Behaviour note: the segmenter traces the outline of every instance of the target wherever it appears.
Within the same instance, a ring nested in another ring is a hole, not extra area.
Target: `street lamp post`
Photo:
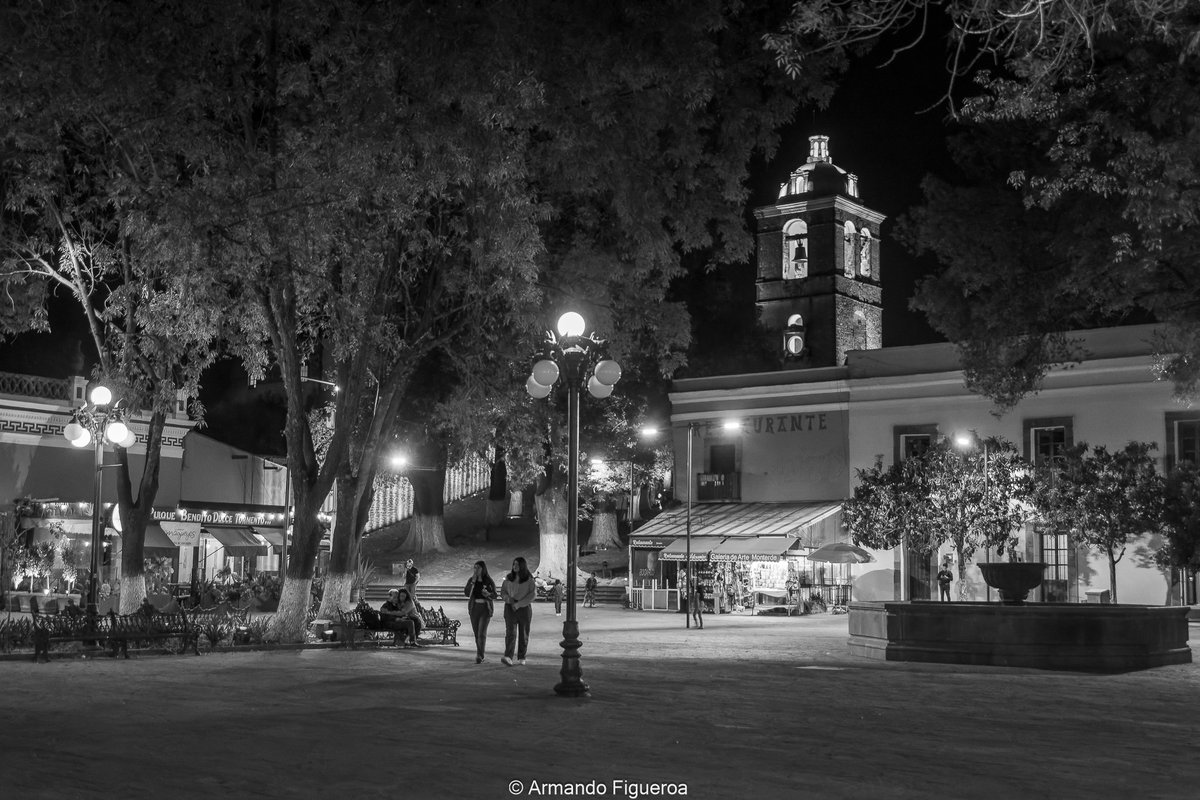
[[[87,590],[86,612],[91,618],[98,615],[98,596],[101,561],[103,520],[102,492],[105,442],[127,449],[135,443],[136,436],[125,423],[127,411],[119,401],[113,402],[111,390],[101,384],[91,389],[88,402],[74,412],[72,420],[63,428],[63,435],[73,446],[82,448],[94,443],[93,510],[91,539],[90,572]]]
[[[557,695],[575,697],[586,695],[590,689],[582,680],[579,651],[581,644],[576,613],[578,528],[579,393],[586,366],[590,358],[604,343],[593,334],[585,335],[586,321],[577,312],[566,312],[557,322],[558,337],[548,332],[546,342],[546,358],[536,362],[526,384],[527,392],[536,399],[547,397],[559,375],[559,361],[563,369],[568,400],[568,448],[567,613],[563,628],[561,681],[553,688]],[[618,362],[605,359],[598,362],[587,384],[589,393],[598,398],[608,397],[622,373]]]

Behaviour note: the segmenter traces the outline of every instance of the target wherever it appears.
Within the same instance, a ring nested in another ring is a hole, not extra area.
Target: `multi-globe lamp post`
[[[81,448],[94,444],[94,495],[91,540],[90,574],[87,588],[86,613],[93,617],[98,613],[97,609],[101,560],[103,522],[102,483],[104,463],[104,448],[106,443],[125,448],[132,446],[136,440],[136,436],[125,423],[127,412],[120,401],[114,402],[111,390],[103,385],[96,385],[90,390],[88,402],[74,412],[72,421],[64,427],[63,435],[73,446]]]
[[[582,679],[579,650],[581,646],[576,610],[578,540],[578,519],[579,405],[581,384],[588,365],[604,342],[587,332],[586,320],[577,312],[567,312],[560,317],[557,324],[558,335],[548,331],[545,352],[547,357],[536,362],[525,387],[532,397],[540,399],[548,396],[560,375],[560,364],[568,399],[568,436],[567,543],[567,613],[563,628],[561,681],[553,688],[558,695],[576,697],[586,695],[590,689]],[[613,360],[603,359],[597,362],[587,382],[588,393],[602,400],[612,394],[614,384],[621,378],[621,366]]]

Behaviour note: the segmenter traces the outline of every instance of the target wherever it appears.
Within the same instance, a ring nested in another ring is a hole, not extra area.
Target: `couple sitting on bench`
[[[411,646],[423,646],[416,640],[422,629],[422,619],[415,602],[406,588],[389,590],[389,598],[381,606],[379,611],[380,623],[383,628],[398,631]]]

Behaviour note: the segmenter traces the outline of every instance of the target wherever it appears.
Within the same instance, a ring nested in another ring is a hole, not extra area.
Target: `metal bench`
[[[93,642],[109,649],[114,657],[120,651],[128,659],[128,643],[180,640],[180,654],[190,645],[194,653],[198,655],[198,630],[184,613],[148,615],[140,612],[121,616],[111,610],[107,615],[97,616],[40,615],[33,618],[34,661],[48,662],[50,644],[66,642]]]
[[[401,632],[378,624],[369,624],[364,621],[361,611],[357,608],[350,611],[338,611],[339,638],[349,646],[354,646],[359,640],[386,644],[390,639],[392,644],[401,645]],[[436,610],[424,606],[418,610],[422,618],[422,630],[418,641],[424,644],[438,644],[458,646],[457,631],[462,622],[447,617],[441,607]]]

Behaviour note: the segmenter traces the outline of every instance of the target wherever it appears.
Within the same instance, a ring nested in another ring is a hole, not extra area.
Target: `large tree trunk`
[[[568,513],[567,500],[563,492],[556,488],[551,488],[534,496],[538,514],[539,538],[539,557],[536,570],[542,578],[559,577],[565,581],[567,576],[567,521]],[[531,564],[531,570],[535,569]]]
[[[121,579],[118,609],[117,614],[130,614],[139,612],[143,598],[147,597],[146,582],[144,573],[130,575],[126,573]]]
[[[316,616],[321,619],[334,620],[338,618],[337,611],[342,610],[348,610],[354,606],[358,598],[353,596],[353,591],[357,576],[357,572],[334,572],[330,570],[325,575],[321,603]]]
[[[117,497],[124,529],[121,533],[121,588],[118,613],[129,614],[137,611],[146,595],[144,548],[146,528],[152,519],[152,511],[158,489],[162,434],[167,416],[161,411],[153,411],[150,417],[147,434],[144,467],[138,485],[138,495],[134,497],[127,449],[118,448]]]
[[[410,531],[404,545],[405,549],[415,553],[446,552],[451,549],[445,538],[444,521],[444,490],[445,472],[441,468],[409,472],[407,476],[413,487],[414,493],[414,514],[410,524]]]
[[[619,549],[621,544],[618,532],[618,526],[616,512],[611,501],[603,503],[601,507],[593,516],[591,537],[588,543],[591,550],[610,549]]]
[[[265,641],[278,642],[303,642],[305,638],[305,630],[307,622],[307,613],[311,604],[312,576],[293,575],[289,565],[287,578],[284,584],[277,612],[271,617],[265,637]]]
[[[351,595],[358,576],[358,561],[362,532],[374,493],[374,470],[369,476],[361,473],[353,475],[347,470],[340,476],[336,485],[338,515],[335,519],[328,570],[325,575],[324,586],[318,616],[323,619],[336,619],[337,611],[351,608],[357,599]]]
[[[505,520],[508,509],[508,476],[504,448],[497,446],[495,450],[495,457],[492,463],[489,490],[485,513],[485,530],[502,525]]]

